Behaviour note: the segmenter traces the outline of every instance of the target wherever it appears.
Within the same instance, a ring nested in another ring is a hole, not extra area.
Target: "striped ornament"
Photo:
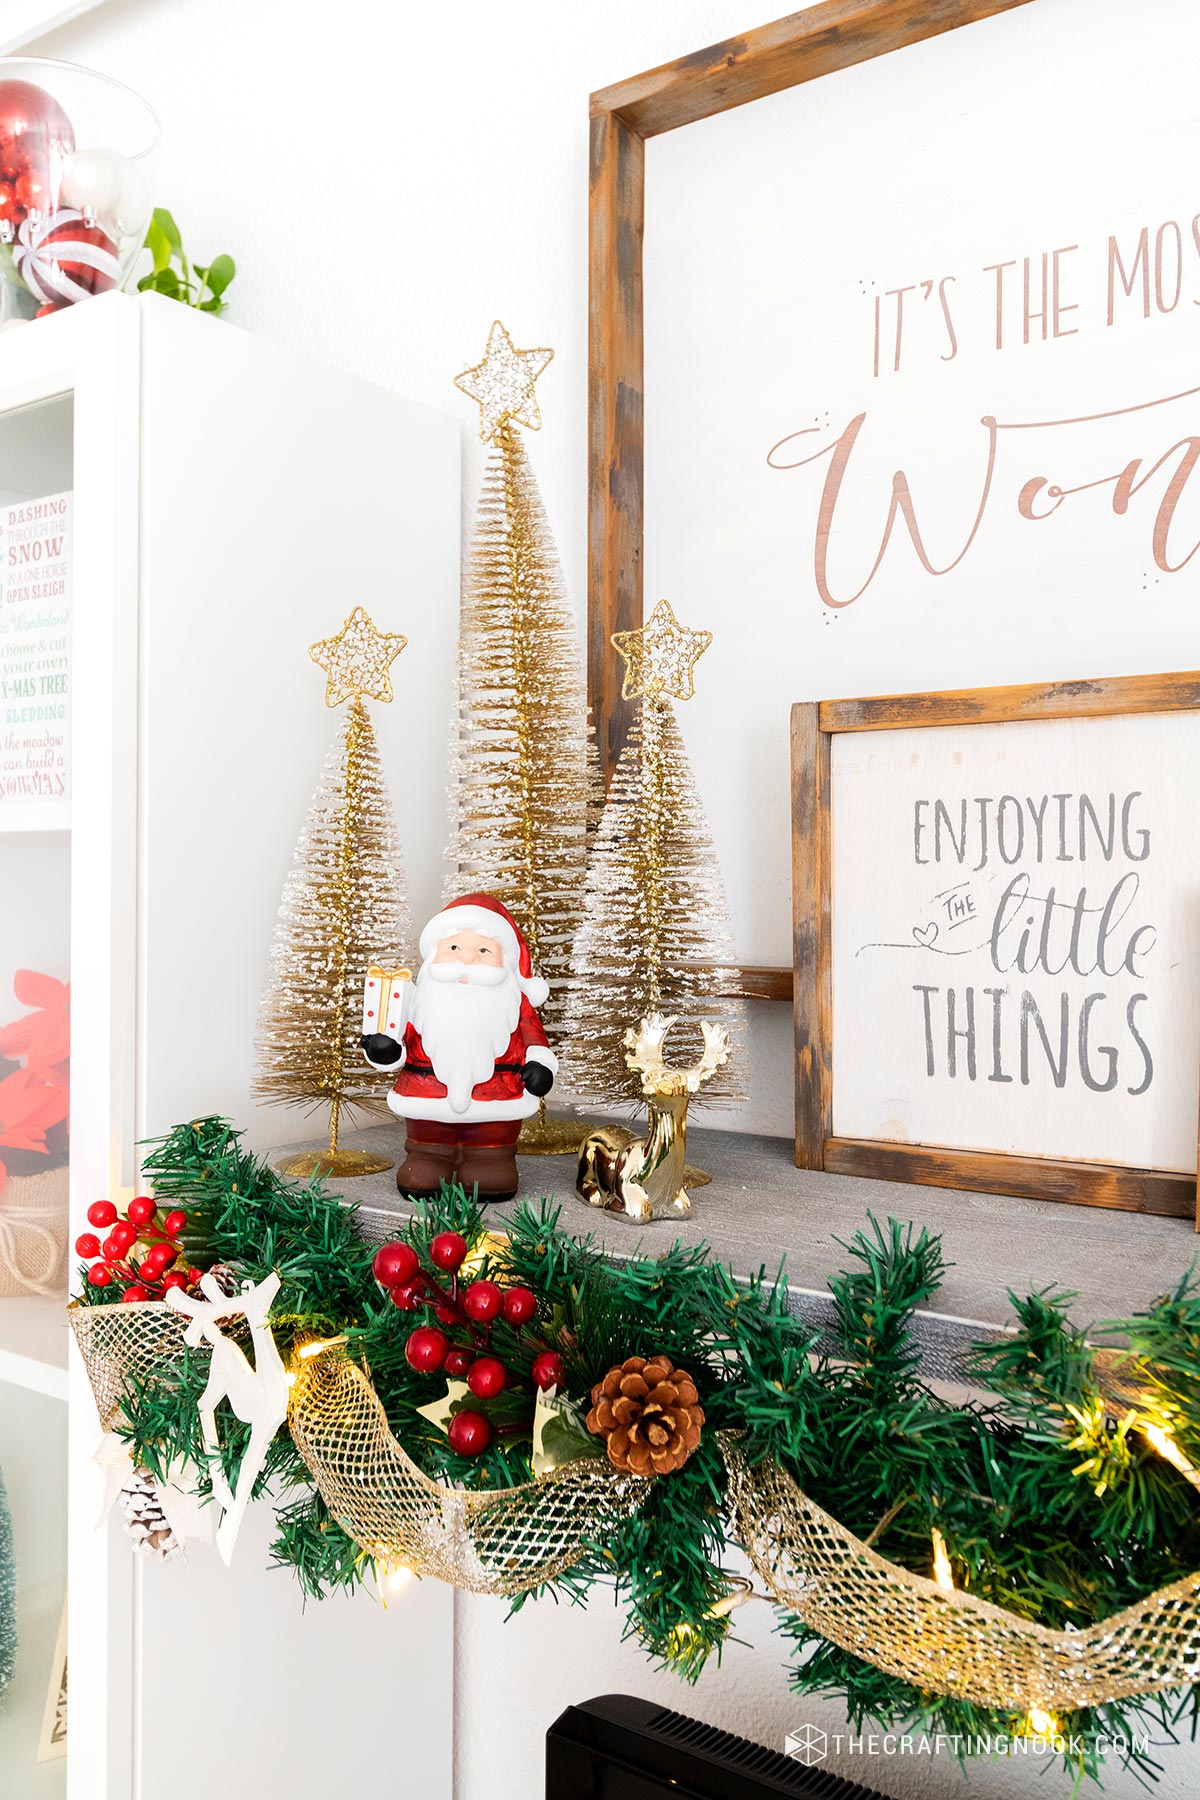
[[[33,296],[45,305],[79,301],[116,287],[120,277],[120,267],[112,240],[97,226],[87,224],[82,212],[61,208],[44,217],[31,213],[20,224],[13,249],[16,270]]]

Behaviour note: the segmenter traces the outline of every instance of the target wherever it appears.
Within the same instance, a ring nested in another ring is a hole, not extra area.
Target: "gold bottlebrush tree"
[[[746,1030],[734,961],[732,928],[713,842],[671,704],[694,694],[693,671],[712,634],[682,627],[664,600],[641,631],[614,634],[612,641],[627,662],[623,694],[640,702],[615,772],[591,852],[586,883],[584,917],[574,945],[565,1032],[564,1082],[593,1103],[642,1103],[640,1076],[627,1067],[625,1033],[648,1014],[674,1015],[685,1025],[707,1019],[725,1026],[733,1054],[704,1090],[705,1103],[729,1103],[745,1098]]]
[[[601,793],[598,760],[588,722],[585,678],[577,631],[536,477],[516,426],[541,426],[533,384],[553,356],[548,349],[517,350],[498,320],[492,327],[484,360],[455,380],[479,404],[481,437],[490,447],[464,580],[455,736],[451,754],[451,835],[446,902],[467,888],[491,892],[507,906],[529,944],[534,967],[550,984],[550,999],[540,1013],[552,1044],[559,1042],[566,1005],[572,943],[582,916],[589,825],[598,817]],[[521,1150],[575,1148],[585,1128],[575,1122],[548,1120],[543,1105],[522,1133]]]
[[[339,635],[310,646],[312,659],[326,670],[326,705],[333,708],[349,701],[331,745],[296,848],[277,917],[256,1043],[255,1097],[270,1103],[331,1109],[328,1151],[298,1154],[279,1165],[284,1174],[351,1176],[390,1168],[388,1159],[339,1148],[339,1130],[349,1107],[376,1107],[384,1098],[388,1081],[365,1065],[360,1046],[363,982],[370,963],[398,968],[411,944],[411,925],[399,842],[372,724],[362,699],[392,700],[390,666],[406,644],[404,636],[379,632],[361,606],[350,614]]]

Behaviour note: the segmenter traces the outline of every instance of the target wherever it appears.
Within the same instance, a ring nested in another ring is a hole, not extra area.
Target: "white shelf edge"
[[[68,1390],[67,1359],[69,1329],[66,1320],[65,1299],[19,1296],[0,1300],[0,1380],[65,1402]]]
[[[71,801],[61,801],[0,803],[0,834],[67,833],[71,828]]]

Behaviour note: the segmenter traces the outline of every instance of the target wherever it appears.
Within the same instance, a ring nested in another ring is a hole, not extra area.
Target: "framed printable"
[[[1193,817],[1200,784],[1200,672],[797,704],[792,713],[793,863],[797,1165],[845,1173],[1190,1217],[1196,1204],[1200,1031],[1200,836]]]
[[[1132,673],[1194,664],[1200,506],[1195,340],[1200,301],[1200,119],[1194,97],[1200,14],[1193,0],[1145,0],[1132,33],[1127,0],[930,1],[829,0],[593,96],[590,514],[591,704],[609,766],[627,728],[608,633],[635,627],[661,597],[715,641],[679,720],[729,894],[738,960],[767,992],[791,993],[787,718],[794,699],[1050,681],[1091,666]]]

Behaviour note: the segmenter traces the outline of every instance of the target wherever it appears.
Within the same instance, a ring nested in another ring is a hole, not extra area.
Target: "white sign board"
[[[64,492],[0,506],[0,806],[64,800],[70,795],[70,776],[72,493]]]
[[[1193,0],[1033,0],[1032,4],[648,140],[645,252],[646,603],[668,597],[682,621],[716,634],[680,721],[721,857],[744,963],[790,962],[787,723],[793,700],[1116,675],[1194,667],[1200,574],[1200,364],[1199,9]]]
[[[1196,1121],[1200,1082],[1200,835],[1195,820],[1200,781],[1200,715],[1156,714],[834,734],[831,752],[832,865],[833,1135],[1190,1172],[1197,1168]]]

